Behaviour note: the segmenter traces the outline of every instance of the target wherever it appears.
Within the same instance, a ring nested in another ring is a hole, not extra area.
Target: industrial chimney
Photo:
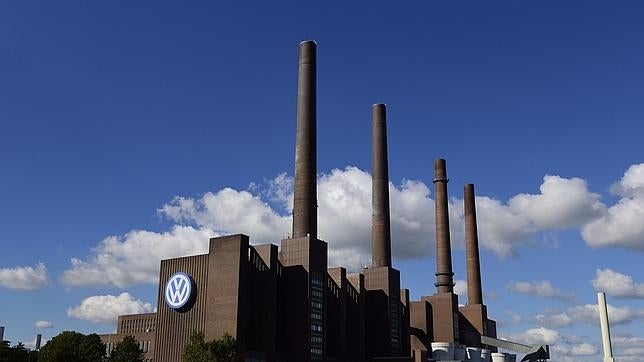
[[[35,349],[38,350],[40,349],[41,345],[42,338],[42,334],[37,334],[36,338]]]
[[[372,267],[391,267],[391,241],[390,220],[388,164],[387,141],[386,108],[386,104],[374,104],[372,107]]]
[[[482,297],[481,277],[477,227],[474,184],[466,184],[464,187],[464,212],[465,230],[466,252],[467,283],[468,289],[468,304],[483,304]]]
[[[600,320],[601,333],[602,337],[603,353],[604,356],[603,361],[606,362],[614,362],[612,351],[609,322],[607,305],[606,300],[605,293],[601,292],[597,293],[598,303],[598,309]]]
[[[297,118],[294,193],[293,216],[293,228],[292,237],[297,238],[309,235],[313,238],[317,238],[316,161],[316,43],[312,41],[302,41],[299,46],[298,88],[297,101]]]
[[[436,242],[437,273],[436,271],[437,282],[435,284],[438,293],[453,293],[453,275],[451,257],[448,205],[447,192],[447,183],[448,181],[446,169],[446,161],[443,159],[437,159],[434,163],[434,178],[433,178],[435,197]]]

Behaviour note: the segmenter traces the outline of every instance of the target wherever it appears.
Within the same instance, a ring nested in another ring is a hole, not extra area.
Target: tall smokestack
[[[38,350],[40,349],[41,345],[42,338],[42,334],[37,334],[36,338],[35,349]]]
[[[316,43],[312,41],[302,41],[299,46],[298,90],[297,101],[297,120],[295,166],[293,217],[293,238],[304,237],[308,235],[317,239],[317,211],[316,188],[316,53]]]
[[[388,164],[387,141],[386,110],[386,104],[374,104],[372,107],[372,267],[391,267],[391,242],[390,221]]]
[[[600,320],[600,324],[602,337],[602,341],[604,356],[604,362],[614,362],[612,351],[610,332],[609,324],[608,311],[606,301],[605,293],[601,292],[597,293],[598,303],[598,309]]]
[[[446,161],[443,159],[437,159],[434,163],[434,173],[435,207],[436,233],[437,281],[435,284],[438,293],[453,293],[453,273],[452,269],[449,224],[447,189],[447,183],[448,181],[446,169]]]
[[[474,184],[466,184],[464,187],[464,210],[466,253],[467,282],[468,288],[468,304],[483,304],[482,297],[481,277],[477,228]]]
[[[4,332],[5,328],[4,326],[0,326],[0,342],[2,342],[4,337]]]

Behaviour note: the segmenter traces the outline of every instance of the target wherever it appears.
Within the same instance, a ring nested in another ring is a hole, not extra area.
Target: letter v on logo
[[[173,309],[179,309],[185,306],[190,299],[192,292],[192,279],[185,273],[181,272],[177,272],[170,277],[166,283],[164,297],[166,304]]]

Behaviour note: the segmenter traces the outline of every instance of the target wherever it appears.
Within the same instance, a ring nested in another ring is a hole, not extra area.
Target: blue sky
[[[448,159],[456,279],[465,279],[460,210],[463,183],[476,183],[485,300],[502,336],[556,345],[559,360],[600,360],[599,331],[592,312],[596,290],[607,290],[609,304],[615,306],[613,330],[624,361],[644,343],[644,272],[641,265],[644,247],[644,169],[641,144],[644,88],[643,4],[636,2],[404,2],[367,1],[310,3],[292,2],[87,2],[41,3],[22,1],[0,4],[0,238],[3,248],[0,258],[0,323],[6,326],[5,340],[30,342],[38,332],[49,338],[63,330],[105,333],[116,328],[110,314],[152,310],[156,305],[156,270],[159,258],[203,251],[209,236],[234,232],[245,232],[256,242],[277,242],[289,232],[289,184],[293,171],[297,45],[304,38],[318,41],[318,151],[320,236],[329,242],[332,261],[355,269],[368,262],[369,234],[370,104],[387,102],[395,264],[413,297],[434,293],[432,163],[437,157]]]

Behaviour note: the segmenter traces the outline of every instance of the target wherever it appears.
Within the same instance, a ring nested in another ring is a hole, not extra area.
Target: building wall
[[[161,261],[157,307],[157,320],[155,348],[155,356],[157,361],[168,362],[180,361],[183,348],[194,331],[203,331],[207,313],[207,289],[209,273],[209,254],[170,259]],[[190,275],[194,282],[194,290],[195,296],[193,301],[185,311],[177,311],[167,306],[164,297],[165,283],[176,272],[184,272]]]
[[[366,317],[366,354],[371,357],[401,356],[403,352],[403,346],[402,339],[407,337],[402,335],[403,329],[403,312],[400,300],[400,272],[392,267],[377,267],[364,270],[366,297],[365,309]]]
[[[421,299],[430,303],[432,307],[432,316],[433,338],[434,341],[459,343],[459,322],[458,299],[457,295],[450,293],[438,293],[431,296],[422,297]]]

